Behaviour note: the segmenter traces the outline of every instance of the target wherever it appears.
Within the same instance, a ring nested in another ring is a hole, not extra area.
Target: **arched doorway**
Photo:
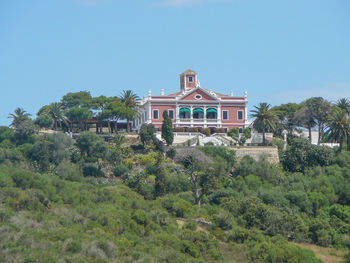
[[[190,119],[191,111],[189,108],[183,107],[184,108],[180,108],[179,113],[180,120],[181,119]]]
[[[194,108],[193,111],[193,118],[196,119],[203,119],[204,117],[204,110],[201,108]]]
[[[217,119],[217,109],[215,108],[208,108],[206,111],[206,118],[209,119]]]

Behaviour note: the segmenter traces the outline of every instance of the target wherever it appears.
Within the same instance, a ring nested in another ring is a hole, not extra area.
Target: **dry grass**
[[[197,224],[197,228],[196,231],[200,231],[204,232],[208,234],[210,234],[208,230],[204,227]],[[176,221],[179,228],[182,228],[183,226],[186,222],[186,221],[178,219]]]
[[[335,248],[328,248],[315,245],[306,243],[293,243],[293,244],[303,248],[306,248],[312,250],[315,254],[316,257],[320,259],[325,263],[337,263],[341,262],[342,259],[344,254],[344,251],[333,249]]]

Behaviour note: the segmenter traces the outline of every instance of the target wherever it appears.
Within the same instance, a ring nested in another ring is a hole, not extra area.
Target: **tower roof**
[[[194,70],[188,69],[186,71],[181,74],[182,75],[187,74],[185,75],[190,74],[197,74]]]

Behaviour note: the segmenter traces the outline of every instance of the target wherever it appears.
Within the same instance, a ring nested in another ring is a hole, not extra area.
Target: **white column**
[[[149,101],[148,104],[148,123],[152,123],[152,118],[151,105],[151,101]]]
[[[191,127],[193,127],[193,105],[190,105],[190,117]]]
[[[204,112],[204,116],[203,114],[204,120],[204,128],[208,127],[207,126],[206,111],[207,107],[205,104],[203,108]]]
[[[218,107],[217,122],[219,126],[220,127],[221,127],[221,123],[222,125],[221,120],[221,104],[219,104]]]
[[[175,119],[175,123],[178,124],[179,120],[179,106],[176,102],[176,108]],[[177,128],[177,125],[176,126]]]

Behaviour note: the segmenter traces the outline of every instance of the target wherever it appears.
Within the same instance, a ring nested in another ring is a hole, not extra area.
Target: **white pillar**
[[[204,120],[204,128],[208,127],[207,126],[206,111],[207,108],[205,104],[203,108],[204,112],[203,116]]]
[[[217,123],[219,126],[220,128],[221,126],[221,104],[219,104],[218,107],[217,122]]]
[[[176,125],[179,121],[179,106],[176,102],[176,107],[175,120]]]
[[[193,127],[193,105],[190,105],[190,117],[191,127]]]
[[[152,118],[151,105],[151,101],[149,101],[148,104],[148,123],[151,123],[152,122]]]

